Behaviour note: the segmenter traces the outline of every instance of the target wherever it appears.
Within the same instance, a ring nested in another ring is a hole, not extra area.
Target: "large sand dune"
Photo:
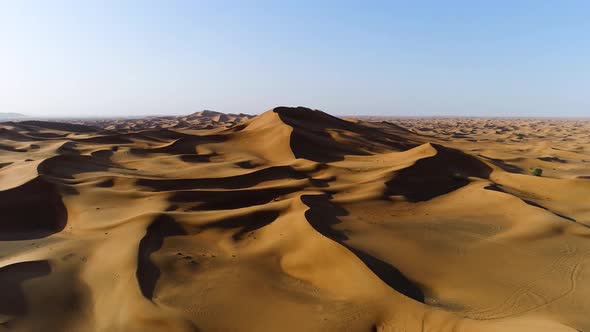
[[[278,107],[255,117],[206,111],[183,117],[106,120],[66,123],[34,121],[0,123],[0,331],[523,331],[590,331],[590,122],[578,120],[482,119],[398,119],[380,122],[344,120],[311,109]],[[542,168],[542,176],[531,176],[530,168]]]

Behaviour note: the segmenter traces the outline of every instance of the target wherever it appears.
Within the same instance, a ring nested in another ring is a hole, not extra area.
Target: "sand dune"
[[[0,122],[0,331],[485,331],[590,331],[590,265],[590,122],[579,120],[485,119],[341,119],[307,108],[277,107],[256,117],[205,111],[182,117],[73,121],[67,123],[36,121]],[[543,170],[541,176],[531,175],[531,167]]]

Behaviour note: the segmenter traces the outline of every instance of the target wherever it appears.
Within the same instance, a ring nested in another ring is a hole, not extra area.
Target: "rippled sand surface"
[[[311,109],[278,107],[255,117],[206,111],[187,116],[84,121],[75,123],[29,121],[0,123],[0,331],[497,331],[590,331],[590,122],[582,120],[484,119],[341,119]]]

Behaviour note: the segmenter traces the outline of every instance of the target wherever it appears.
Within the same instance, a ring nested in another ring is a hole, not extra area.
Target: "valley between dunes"
[[[255,117],[206,111],[191,116],[70,123],[30,121],[0,123],[0,331],[407,331],[590,331],[590,122],[579,120],[487,119],[397,119],[389,121],[346,120],[306,108],[278,107]],[[530,167],[543,169],[542,177],[530,175]]]

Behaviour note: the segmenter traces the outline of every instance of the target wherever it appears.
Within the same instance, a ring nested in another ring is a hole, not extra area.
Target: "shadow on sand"
[[[330,195],[306,195],[301,197],[302,201],[310,208],[305,214],[306,219],[315,230],[344,246],[353,253],[376,275],[385,283],[398,292],[417,301],[424,303],[425,296],[421,290],[392,265],[373,256],[359,249],[352,247],[344,242],[349,239],[345,233],[334,229],[332,226],[342,222],[336,217],[348,215],[346,210],[330,201]]]

